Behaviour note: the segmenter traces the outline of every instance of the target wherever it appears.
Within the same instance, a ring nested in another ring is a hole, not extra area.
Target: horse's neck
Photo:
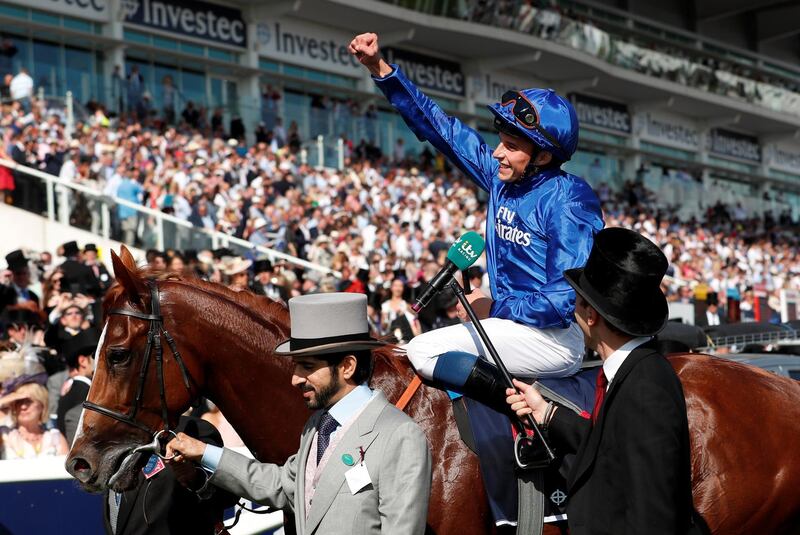
[[[216,404],[241,437],[247,447],[262,461],[280,463],[297,450],[299,436],[309,413],[296,389],[291,386],[291,360],[274,356],[274,349],[288,334],[288,326],[279,321],[271,325],[246,313],[237,305],[222,300],[206,310],[200,309],[193,320],[198,324],[195,332],[208,334],[185,342],[194,348],[202,363],[205,377],[204,394]]]

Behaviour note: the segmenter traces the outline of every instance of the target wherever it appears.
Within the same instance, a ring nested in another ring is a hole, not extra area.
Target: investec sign
[[[124,20],[127,23],[179,34],[239,47],[246,47],[246,27],[240,10],[198,1],[162,0],[120,0],[125,16]]]
[[[412,81],[423,89],[427,89],[454,96],[465,96],[465,78],[458,63],[452,62],[413,52],[391,48],[387,48],[383,51],[389,63],[396,63],[408,77]]]

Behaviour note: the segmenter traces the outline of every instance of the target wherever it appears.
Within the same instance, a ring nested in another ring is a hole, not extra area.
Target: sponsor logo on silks
[[[531,237],[530,233],[524,231],[512,225],[516,217],[516,212],[501,206],[498,210],[495,226],[495,230],[497,235],[500,239],[528,247],[531,243]]]
[[[560,506],[566,501],[567,497],[566,493],[560,489],[556,489],[555,491],[550,494],[550,499],[555,505]]]

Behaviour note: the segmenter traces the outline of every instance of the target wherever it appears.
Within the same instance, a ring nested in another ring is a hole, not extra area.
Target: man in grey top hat
[[[424,533],[431,485],[431,456],[425,435],[415,422],[388,402],[382,392],[370,389],[368,383],[372,368],[372,350],[383,344],[369,336],[366,296],[359,294],[329,293],[300,296],[290,300],[291,339],[276,348],[276,354],[291,357],[294,363],[292,384],[300,389],[308,407],[317,410],[308,421],[301,436],[299,451],[282,466],[258,462],[229,450],[207,445],[181,433],[167,445],[167,455],[178,454],[172,462],[196,461],[212,474],[211,483],[255,502],[293,511],[299,534],[368,534],[389,533],[396,535]]]

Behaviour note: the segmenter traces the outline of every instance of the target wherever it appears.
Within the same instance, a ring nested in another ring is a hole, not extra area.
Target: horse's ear
[[[129,251],[123,246],[121,250],[122,259],[112,249],[111,256],[115,279],[125,290],[129,301],[133,303],[142,303],[142,295],[146,294],[147,290],[145,282],[136,274],[135,263],[132,269],[128,267],[125,257],[127,256],[133,263],[133,259]]]
[[[127,247],[123,243],[120,250],[120,258],[129,271],[134,272],[136,271],[136,263],[134,258]]]

